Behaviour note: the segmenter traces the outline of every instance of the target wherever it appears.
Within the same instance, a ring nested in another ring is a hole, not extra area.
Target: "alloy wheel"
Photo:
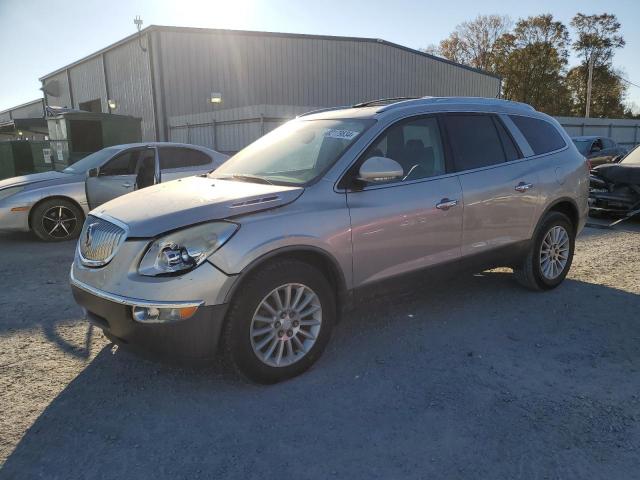
[[[72,210],[64,206],[53,206],[44,212],[42,219],[42,225],[44,230],[50,237],[58,239],[66,238],[71,236],[75,230],[78,222],[78,219]]]
[[[549,230],[543,239],[540,251],[540,268],[543,276],[549,280],[557,278],[564,270],[568,262],[570,245],[569,235],[564,227],[557,225]]]
[[[314,291],[305,285],[296,283],[288,283],[278,287],[265,296],[254,313],[250,329],[250,337],[253,350],[257,357],[265,364],[272,367],[283,367],[293,364],[305,356],[314,345],[318,337],[322,323],[322,309],[319,297]]]

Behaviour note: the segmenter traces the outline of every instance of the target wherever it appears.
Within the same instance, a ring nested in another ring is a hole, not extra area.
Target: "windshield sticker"
[[[334,138],[347,140],[351,140],[355,138],[359,133],[359,132],[349,130],[339,129],[330,129],[324,134],[325,138]]]

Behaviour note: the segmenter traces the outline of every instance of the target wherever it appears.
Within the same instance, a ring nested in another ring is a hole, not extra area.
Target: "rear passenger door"
[[[159,152],[161,176],[162,182],[165,182],[210,171],[214,168],[212,160],[207,154],[198,150],[185,147],[159,147]]]
[[[461,182],[464,204],[461,255],[464,257],[488,251],[530,238],[533,227],[534,216],[538,202],[536,185],[539,181],[535,166],[524,159],[507,129],[497,115],[480,113],[453,113],[442,115],[455,168]]]

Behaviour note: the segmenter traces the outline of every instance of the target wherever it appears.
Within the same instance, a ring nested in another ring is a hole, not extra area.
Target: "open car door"
[[[110,200],[138,189],[153,185],[158,181],[158,170],[156,149],[151,147],[144,147],[127,150],[113,157],[100,167],[89,171],[85,184],[85,192],[89,207],[93,209]]]

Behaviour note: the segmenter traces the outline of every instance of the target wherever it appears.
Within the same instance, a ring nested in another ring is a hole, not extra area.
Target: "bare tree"
[[[441,41],[436,49],[431,48],[431,52],[456,62],[489,71],[493,71],[495,66],[494,61],[494,48],[497,40],[510,30],[512,23],[509,17],[497,15],[481,15],[470,21],[464,22],[456,26],[453,32],[446,38]]]

